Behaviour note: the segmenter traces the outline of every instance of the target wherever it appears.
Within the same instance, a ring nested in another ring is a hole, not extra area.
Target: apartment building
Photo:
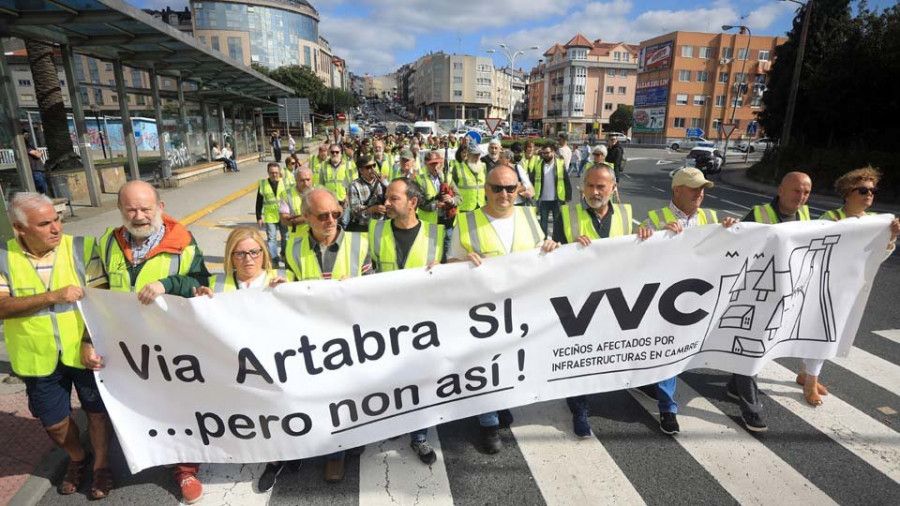
[[[565,44],[557,43],[544,52],[544,59],[531,71],[531,82],[528,88],[530,102],[528,119],[533,124],[540,120],[544,134],[554,134],[562,132],[579,135],[597,134],[603,130],[613,112],[620,106],[633,104],[636,84],[638,47],[624,42],[604,42],[599,39],[592,41],[581,34],[577,34]],[[540,97],[540,109],[538,110],[538,97]]]
[[[725,138],[721,125],[735,124],[735,130],[730,139],[746,138],[755,127],[751,126],[762,107],[762,97],[777,46],[787,41],[785,37],[753,36],[743,33],[709,33],[676,31],[641,42],[635,102],[633,137],[636,142],[668,144],[688,136],[688,129],[697,129],[708,139],[721,140]]]
[[[408,109],[416,112],[417,117],[434,120],[455,119],[482,119],[486,117],[503,117],[508,114],[509,80],[498,77],[490,57],[435,52],[424,56],[408,67],[406,71],[400,79],[405,96]],[[505,89],[505,108],[503,101],[503,92],[501,88]]]

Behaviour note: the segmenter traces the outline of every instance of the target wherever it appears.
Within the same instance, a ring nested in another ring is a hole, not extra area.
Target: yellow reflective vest
[[[100,239],[100,256],[109,279],[110,291],[123,291],[138,292],[147,284],[171,276],[189,274],[191,266],[196,255],[197,248],[193,243],[185,247],[180,254],[161,252],[149,258],[144,261],[136,279],[132,280],[128,267],[129,263],[115,236],[115,228],[109,228]]]
[[[663,229],[666,224],[676,222],[677,218],[674,213],[668,206],[658,210],[651,210],[648,214],[648,219],[653,228],[658,231]],[[714,210],[699,208],[697,211],[698,216],[697,221],[698,226],[718,223],[717,215]]]
[[[258,192],[263,196],[262,218],[265,223],[279,223],[280,217],[278,210],[280,202],[285,194],[285,184],[283,179],[279,179],[276,190],[274,192],[268,179],[261,179],[258,184]]]
[[[423,202],[433,202],[437,200],[440,191],[440,187],[435,187],[433,180],[427,170],[420,174],[417,180],[424,193],[423,198]],[[437,224],[439,219],[439,211],[436,209],[432,211],[426,211],[421,208],[417,210],[417,215],[420,220],[429,223]],[[443,178],[439,176],[440,180]]]
[[[38,377],[52,375],[59,360],[66,366],[83,369],[80,360],[80,344],[85,328],[81,315],[74,304],[56,304],[27,316],[4,319],[4,338],[13,370],[17,375],[25,377]],[[57,249],[49,286],[45,286],[33,265],[14,238],[7,241],[5,249],[0,249],[0,269],[9,285],[11,297],[24,297],[38,295],[72,285],[86,287],[86,272],[95,244],[94,238],[76,237],[64,234]]]
[[[369,248],[367,234],[342,231],[337,239],[339,246],[337,257],[330,278],[338,280],[346,276],[353,277],[361,276]],[[315,250],[310,246],[311,232],[303,235],[298,234],[288,241],[287,250],[285,254],[289,268],[298,281],[315,280],[323,279],[323,277]]]
[[[340,165],[335,167],[329,162],[323,163],[320,170],[318,183],[324,186],[336,194],[339,202],[344,203],[347,198],[347,192],[351,182],[357,177],[355,168],[349,160],[343,159]]]
[[[443,248],[445,232],[444,226],[423,221],[403,265],[398,265],[396,250],[396,244],[391,224],[392,220],[370,221],[368,235],[371,258],[377,263],[379,273],[401,269],[424,267],[435,261],[440,261],[443,256]]]
[[[377,165],[376,169],[377,173],[381,179],[387,179],[390,175],[393,168],[393,157],[385,152],[383,161],[380,164],[373,156],[373,162]]]
[[[763,205],[757,205],[752,208],[753,215],[755,223],[772,224],[776,224],[781,222],[774,208],[771,203]],[[808,206],[802,206],[797,213],[797,221],[806,221],[810,220],[810,216]]]
[[[565,188],[565,173],[564,160],[561,158],[556,158],[556,171],[555,175],[556,185],[556,199],[561,202],[566,202],[567,198]],[[543,174],[543,160],[536,162],[534,173],[534,181],[535,199],[540,201],[541,195],[542,182]]]
[[[462,247],[468,252],[474,252],[483,257],[499,256],[507,253],[504,245],[482,209],[461,214],[457,220],[457,227]],[[526,251],[540,246],[544,239],[544,235],[532,207],[524,206],[515,206],[513,215],[514,223],[513,243],[509,252]]]
[[[482,162],[477,163],[481,168],[480,172],[476,173],[472,171],[467,162],[458,162],[454,161],[452,167],[453,176],[462,200],[458,207],[460,212],[472,211],[485,205],[485,190],[486,170]]]
[[[587,236],[592,240],[601,239],[593,224],[591,215],[582,202],[572,203],[560,207],[560,218],[564,231],[567,243],[573,243],[581,236]],[[632,208],[630,204],[610,204],[613,210],[609,237],[615,237],[632,234]]]
[[[847,218],[847,215],[843,207],[833,210],[827,211],[819,218],[820,220],[839,221]],[[865,215],[874,215],[878,213],[866,212]]]
[[[297,186],[293,186],[288,188],[283,198],[288,207],[290,216],[298,216],[301,214],[302,202],[302,197],[296,187]],[[293,234],[308,227],[308,224],[293,225],[289,229],[289,234]]]

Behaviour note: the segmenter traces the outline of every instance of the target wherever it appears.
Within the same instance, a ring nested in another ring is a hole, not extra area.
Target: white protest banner
[[[164,297],[160,305],[140,306],[134,294],[90,290],[80,306],[106,368],[98,374],[101,391],[132,470],[174,462],[255,462],[294,459],[329,453],[479,413],[579,394],[623,389],[672,377],[686,369],[705,367],[753,375],[774,358],[789,356],[827,358],[849,351],[887,243],[889,215],[843,221],[697,227],[677,236],[659,233],[643,244],[634,236],[596,241],[588,248],[572,244],[545,255],[532,251],[490,259],[477,268],[465,263],[379,274],[350,280],[284,284],[273,289],[239,291],[192,299]]]

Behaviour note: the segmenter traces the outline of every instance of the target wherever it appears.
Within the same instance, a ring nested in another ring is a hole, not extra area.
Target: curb
[[[30,474],[26,481],[10,500],[9,506],[29,506],[36,505],[53,486],[51,480],[56,481],[64,472],[68,457],[63,449],[56,447],[45,455],[37,466]],[[81,442],[84,448],[89,449],[90,445],[87,427],[87,417],[83,410],[79,409],[72,412],[81,433]]]

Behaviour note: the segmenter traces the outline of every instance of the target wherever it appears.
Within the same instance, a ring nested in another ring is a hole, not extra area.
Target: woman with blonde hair
[[[285,160],[284,168],[281,170],[282,174],[282,178],[287,188],[295,184],[295,172],[300,168],[301,164],[299,158],[295,155],[289,155]]]
[[[881,178],[881,172],[876,168],[868,166],[848,172],[834,182],[836,192],[842,197],[844,203],[842,207],[824,213],[819,219],[834,221],[857,218],[874,214],[866,211],[873,205],[875,196],[878,190],[877,185]],[[827,395],[827,390],[825,386],[818,383],[818,378],[825,360],[817,359],[803,359],[803,370],[797,377],[796,382],[804,387],[804,397],[809,404],[815,406],[823,404],[822,395]],[[891,237],[887,249],[886,258],[893,252],[900,229],[900,221],[895,217],[890,226]]]
[[[209,278],[209,287],[202,287],[195,289],[195,295],[205,295],[213,298],[213,294],[249,288],[273,286],[293,279],[293,274],[274,269],[264,239],[257,229],[249,227],[238,227],[231,232],[226,242],[224,262],[225,274],[217,274]],[[288,463],[295,469],[300,467],[300,460],[288,462],[271,462],[267,464],[259,480],[258,489],[265,493],[273,487],[278,476]]]

